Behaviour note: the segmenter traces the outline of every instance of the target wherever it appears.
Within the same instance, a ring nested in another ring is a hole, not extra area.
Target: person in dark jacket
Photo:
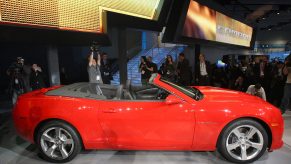
[[[270,92],[273,94],[270,94],[270,102],[274,105],[278,107],[280,106],[282,98],[283,98],[284,89],[286,78],[283,71],[284,69],[284,63],[282,62],[278,62],[275,66],[272,71],[272,78]]]
[[[66,72],[66,70],[63,66],[60,70],[60,80],[62,85],[67,85],[71,82],[69,82],[69,78]]]
[[[189,86],[191,82],[191,74],[192,74],[190,69],[189,62],[185,57],[184,53],[180,53],[179,56],[179,61],[177,66],[178,82],[179,83],[182,85],[187,86]]]
[[[101,57],[101,64],[100,68],[102,80],[104,84],[110,84],[112,79],[113,79],[111,69],[111,65],[109,61],[108,62],[108,57],[107,53],[103,53]]]
[[[32,71],[30,75],[30,85],[33,91],[34,90],[40,89],[45,87],[45,85],[43,77],[42,70],[37,64],[33,64],[32,67]]]
[[[209,62],[205,60],[205,56],[202,54],[200,54],[199,57],[199,61],[196,65],[195,73],[196,75],[196,82],[201,86],[206,86],[210,85],[210,82],[211,72],[212,74],[211,70],[211,66],[210,62]]]
[[[31,66],[29,64],[25,64],[24,61],[25,60],[21,57],[17,57],[17,62],[13,63],[8,69],[7,71],[7,75],[10,76],[11,80],[10,87],[15,89],[15,87],[16,86],[12,85],[16,76],[19,81],[19,86],[20,84],[22,89],[23,88],[24,93],[29,92],[30,90],[29,79],[30,81]]]
[[[286,113],[284,112],[289,108],[289,104],[291,96],[291,54],[286,58],[284,67],[283,68],[283,73],[286,77],[287,76],[286,82],[284,87],[284,91],[283,98],[281,102],[280,108],[282,113]]]
[[[164,76],[171,81],[173,81],[174,83],[175,79],[175,74],[176,70],[175,65],[173,59],[171,55],[167,55],[166,61],[165,61],[163,69],[163,74],[164,72],[163,76]]]
[[[158,73],[157,64],[156,64],[151,60],[153,60],[151,56],[147,56],[147,61],[151,68],[152,67],[153,68],[151,72],[151,74],[156,73]]]
[[[141,81],[142,85],[147,85],[150,77],[151,77],[151,71],[153,71],[153,66],[152,68],[146,58],[146,56],[141,56],[139,68],[139,70],[141,74]]]
[[[268,58],[264,56],[258,63],[258,59],[257,59],[255,64],[253,68],[255,77],[255,81],[256,83],[260,83],[265,90],[267,95],[271,95],[270,94],[270,84],[272,77],[271,78],[272,67],[268,61]],[[267,96],[268,101],[269,99],[269,97]]]

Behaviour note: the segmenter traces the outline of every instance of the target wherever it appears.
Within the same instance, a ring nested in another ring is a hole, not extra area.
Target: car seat
[[[121,86],[118,86],[116,93],[116,97],[112,99],[117,100],[121,100],[123,97],[123,85],[119,85]]]
[[[135,99],[134,96],[135,95],[132,90],[131,80],[128,79],[126,82],[126,85],[124,95],[126,99],[134,100]]]

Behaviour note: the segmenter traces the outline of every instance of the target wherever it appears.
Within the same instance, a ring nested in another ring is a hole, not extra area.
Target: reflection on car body
[[[168,81],[155,73],[150,80],[150,85],[143,87],[132,86],[129,81],[125,86],[113,86],[104,84],[82,83],[77,83],[65,86],[59,86],[32,92],[20,96],[13,112],[14,124],[19,135],[37,145],[44,159],[51,162],[67,162],[71,160],[80,152],[82,147],[86,149],[144,150],[170,150],[193,151],[213,151],[217,150],[228,160],[232,162],[248,163],[256,160],[262,156],[266,150],[271,151],[282,147],[283,120],[280,112],[277,108],[258,98],[244,93],[209,87],[185,87]]]

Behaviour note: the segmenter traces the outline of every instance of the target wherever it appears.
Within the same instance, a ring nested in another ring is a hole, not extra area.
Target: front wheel
[[[81,149],[81,142],[77,133],[75,129],[74,129],[69,125],[63,122],[57,121],[52,121],[45,124],[45,125],[41,127],[37,134],[37,144],[40,151],[40,155],[46,160],[50,162],[57,163],[62,163],[71,161],[80,151]]]
[[[268,136],[266,131],[262,125],[257,122],[253,120],[246,119],[244,120],[239,120],[228,125],[223,131],[218,142],[218,150],[222,155],[224,157],[228,160],[232,162],[239,163],[250,163],[260,158],[265,152],[267,148],[268,144]]]

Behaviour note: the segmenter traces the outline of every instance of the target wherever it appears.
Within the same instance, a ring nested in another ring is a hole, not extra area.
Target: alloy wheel
[[[72,153],[74,149],[75,144],[73,139],[70,133],[66,130],[62,128],[58,127],[51,127],[42,133],[40,140],[41,146],[42,151],[46,154],[47,157],[57,160],[63,160],[69,157]]]
[[[227,138],[226,143],[226,148],[229,154],[234,158],[238,160],[243,161],[250,160],[256,157],[262,150],[264,146],[264,139],[262,133],[255,127],[251,125],[243,125],[235,128],[230,132]]]

